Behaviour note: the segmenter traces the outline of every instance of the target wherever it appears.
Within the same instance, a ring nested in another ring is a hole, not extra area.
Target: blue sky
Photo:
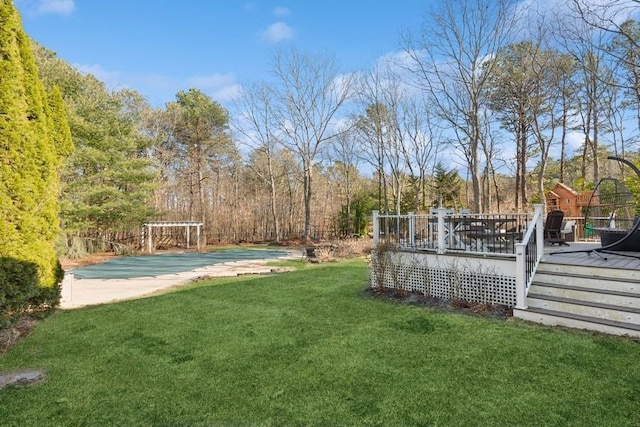
[[[276,49],[292,44],[306,51],[334,54],[345,72],[371,68],[378,57],[400,50],[400,34],[403,28],[415,28],[422,22],[428,0],[379,1],[345,0],[301,1],[185,0],[13,0],[21,15],[24,29],[28,35],[80,70],[92,73],[113,90],[127,87],[142,93],[153,106],[159,107],[173,100],[177,91],[197,87],[224,105],[233,99],[243,82],[269,79],[270,62]]]

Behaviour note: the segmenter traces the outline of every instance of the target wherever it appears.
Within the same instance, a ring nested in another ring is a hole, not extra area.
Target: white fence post
[[[516,304],[515,308],[520,309],[527,309],[526,298],[527,294],[526,287],[526,278],[525,243],[516,243],[515,246],[516,257],[515,268],[516,292]]]
[[[544,204],[534,204],[534,217],[537,217],[537,225],[536,223],[537,231],[536,239],[537,245],[537,249],[538,259],[540,259],[544,252]]]
[[[379,212],[378,210],[374,210],[372,211],[373,233],[373,241],[374,247],[378,245],[379,241]]]
[[[415,212],[408,212],[408,229],[409,237],[408,241],[410,249],[411,248],[415,248]]]
[[[437,219],[438,223],[437,230],[437,254],[445,254],[445,220],[446,208],[437,208]]]

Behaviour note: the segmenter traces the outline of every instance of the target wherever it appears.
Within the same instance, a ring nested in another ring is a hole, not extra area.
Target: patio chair
[[[569,240],[571,241],[575,241],[575,233],[574,229],[576,224],[576,220],[569,220],[567,221],[563,221],[563,223],[560,231],[562,236],[565,241]]]
[[[544,228],[544,241],[549,244],[553,245],[556,244],[569,246],[564,237],[562,233],[563,217],[564,219],[564,212],[560,210],[555,210],[548,213],[547,216]]]

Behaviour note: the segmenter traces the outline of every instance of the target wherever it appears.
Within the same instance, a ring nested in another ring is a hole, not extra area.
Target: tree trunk
[[[206,202],[204,187],[203,183],[204,179],[202,168],[199,168],[198,173],[198,188],[200,208],[200,221],[203,225],[203,231],[201,234],[201,249],[205,250],[207,243],[207,238],[206,231],[207,227]]]
[[[303,242],[307,244],[310,240],[310,232],[311,210],[311,203],[312,191],[311,187],[312,177],[311,162],[307,159],[305,159],[304,162],[303,193],[304,191],[304,223]]]
[[[274,239],[275,243],[280,243],[280,236],[279,223],[277,211],[277,205],[276,201],[277,199],[276,188],[276,184],[275,179],[272,173],[270,173],[270,178],[271,200],[271,212],[273,223],[275,237],[274,235]]]

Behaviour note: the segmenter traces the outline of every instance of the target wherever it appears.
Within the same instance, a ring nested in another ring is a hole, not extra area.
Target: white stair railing
[[[544,236],[543,213],[544,205],[538,203],[534,208],[534,214],[530,224],[521,242],[516,244],[516,308],[523,309],[527,308],[526,300],[529,288],[538,265],[542,257],[544,250]]]

